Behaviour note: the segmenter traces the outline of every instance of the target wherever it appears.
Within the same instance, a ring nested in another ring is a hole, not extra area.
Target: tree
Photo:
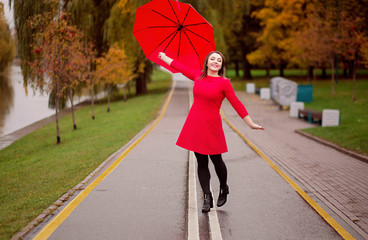
[[[28,21],[31,18],[36,15],[42,16],[43,14],[54,11],[52,9],[58,9],[59,5],[59,0],[26,0],[28,1],[20,0],[8,0],[11,7],[13,4],[14,14],[14,23],[16,32],[17,40],[17,55],[20,59],[25,91],[27,92],[27,85],[32,82],[30,65],[28,63],[34,61],[34,56],[32,48],[30,46],[34,45],[34,29],[29,28]]]
[[[352,67],[353,83],[353,87],[352,100],[356,102],[356,70],[358,63],[359,57],[362,55],[364,56],[364,52],[362,53],[362,49],[364,51],[364,48],[367,41],[367,38],[361,29],[362,24],[361,23],[361,18],[348,15],[348,13],[344,12],[340,15],[342,16],[338,33],[338,38],[335,39],[336,43],[336,47],[339,54],[343,61],[349,62]]]
[[[14,101],[14,91],[11,82],[5,69],[5,72],[1,73],[0,74],[0,133],[2,133],[1,130],[4,125],[5,118],[9,112],[13,105]]]
[[[250,53],[256,50],[257,42],[257,33],[261,30],[260,23],[259,19],[258,19],[252,15],[252,12],[261,9],[264,5],[264,1],[259,1],[249,0],[245,1],[237,0],[232,7],[232,12],[230,16],[233,16],[233,19],[229,22],[225,32],[226,42],[228,46],[228,51],[230,56],[230,60],[235,63],[236,71],[240,70],[238,64],[241,63],[243,71],[243,79],[251,79],[251,64],[246,56]],[[237,72],[237,76],[239,75]]]
[[[125,85],[131,80],[133,76],[128,65],[124,48],[118,46],[118,44],[114,44],[109,50],[106,55],[96,60],[97,66],[95,75],[96,81],[100,83],[104,83],[107,89],[108,95],[108,113],[110,110],[110,100],[111,92],[114,87],[119,84],[123,84],[125,89]]]
[[[259,52],[254,55],[250,54],[250,59],[256,59],[261,62],[261,58],[264,57],[263,62],[271,62],[271,63],[279,66],[280,70],[280,75],[283,76],[283,71],[289,61],[289,55],[287,52],[290,45],[292,36],[294,32],[302,28],[305,24],[306,16],[315,6],[315,1],[299,0],[265,0],[265,7],[253,13],[254,16],[258,18],[261,22],[260,24],[263,28],[257,40],[260,48],[266,49],[268,53],[263,55]]]
[[[60,134],[58,121],[59,103],[59,99],[69,94],[72,103],[72,89],[87,79],[87,74],[88,60],[85,56],[83,50],[82,35],[75,27],[70,25],[67,20],[68,17],[63,13],[58,14],[53,18],[55,12],[42,16],[35,16],[30,23],[31,27],[41,29],[35,36],[36,42],[34,48],[35,60],[30,64],[34,81],[32,87],[39,90],[54,94],[55,101],[56,117],[57,143],[60,144]],[[73,110],[73,120],[74,128],[76,128]],[[50,16],[53,20],[49,22]],[[45,22],[50,24],[43,25]]]
[[[136,90],[136,94],[138,95],[147,93],[147,82],[150,81],[150,76],[152,72],[153,65],[150,60],[147,59],[133,35],[132,33],[134,24],[136,8],[148,2],[148,0],[141,0],[137,1],[129,0],[119,0],[112,8],[110,17],[106,23],[106,31],[107,41],[112,45],[120,42],[124,43],[125,52],[128,60],[128,63],[134,76]]]
[[[92,115],[92,119],[95,119],[94,105],[95,97],[95,90],[97,90],[94,77],[96,68],[95,58],[101,57],[109,49],[109,44],[106,38],[106,29],[107,21],[110,17],[111,12],[113,7],[117,0],[104,0],[100,1],[90,0],[68,0],[66,3],[67,9],[71,14],[71,19],[74,24],[80,29],[84,32],[85,36],[86,47],[88,44],[89,52],[90,54],[94,53],[94,56],[92,55],[89,56],[90,60],[89,67],[89,83],[91,90],[91,99]]]
[[[364,42],[363,42],[361,50],[362,54],[362,63],[367,69],[368,67],[368,39],[367,35],[364,39]]]
[[[4,8],[3,3],[0,2],[0,72],[2,72],[8,65],[10,63],[13,61],[15,54],[15,49],[14,42],[11,36],[11,35],[4,13]]]

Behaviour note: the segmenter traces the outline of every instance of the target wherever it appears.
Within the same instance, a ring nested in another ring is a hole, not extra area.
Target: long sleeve
[[[243,118],[249,115],[246,109],[236,95],[232,86],[229,80],[226,79],[224,88],[224,92],[225,96],[241,118]]]
[[[188,68],[179,62],[175,60],[174,59],[170,65],[170,66],[175,69],[179,72],[180,72],[187,77],[192,80],[195,81],[200,74],[200,72],[195,71]]]

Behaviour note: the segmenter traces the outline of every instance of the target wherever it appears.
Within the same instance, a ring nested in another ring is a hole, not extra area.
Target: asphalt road
[[[188,160],[189,152],[178,147],[175,143],[188,112],[188,84],[184,81],[177,81],[174,93],[163,118],[157,125],[122,161],[103,181],[98,184],[70,214],[66,219],[54,224],[56,230],[51,232],[50,239],[186,239],[192,227],[188,228]],[[198,239],[231,239],[341,239],[341,237],[302,197],[234,132],[223,122],[229,152],[223,155],[228,168],[228,181],[230,188],[230,194],[226,205],[207,214],[201,213],[202,201],[202,194],[197,180],[197,214],[194,219],[198,218]],[[217,199],[219,183],[211,163],[212,183],[214,198]],[[40,230],[50,228],[51,218],[26,237],[31,240]],[[216,224],[211,223],[211,215],[216,213]],[[213,233],[217,225],[220,235],[214,237]]]

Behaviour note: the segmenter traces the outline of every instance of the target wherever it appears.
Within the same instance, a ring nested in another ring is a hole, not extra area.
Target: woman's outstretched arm
[[[188,68],[183,64],[175,60],[175,61],[171,58],[167,56],[164,52],[160,52],[158,56],[160,59],[171,67],[179,72],[180,72],[188,78],[194,81],[200,74],[201,73],[194,70]]]

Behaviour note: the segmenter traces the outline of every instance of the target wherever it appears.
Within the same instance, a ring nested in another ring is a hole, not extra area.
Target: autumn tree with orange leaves
[[[96,59],[97,68],[95,74],[95,78],[98,83],[105,85],[108,95],[108,107],[107,111],[110,112],[110,101],[111,93],[113,88],[120,84],[124,86],[124,93],[125,91],[125,87],[128,82],[133,79],[133,75],[131,71],[132,67],[129,67],[127,59],[124,48],[119,46],[118,44],[114,44],[114,45],[110,47],[107,53],[103,57]]]
[[[54,16],[51,14],[47,16],[37,16],[30,21],[30,26],[38,30],[35,36],[35,41],[34,50],[35,60],[30,64],[32,72],[32,77],[35,79],[32,84],[33,88],[50,94],[54,94],[56,115],[57,143],[60,143],[60,134],[58,121],[59,119],[59,99],[69,95],[72,104],[73,114],[73,120],[74,130],[76,128],[73,105],[73,90],[79,85],[87,80],[88,76],[88,59],[86,56],[88,52],[82,41],[83,36],[77,28],[69,24],[68,17],[64,14],[57,14],[57,17],[48,22],[48,16]]]
[[[342,15],[340,26],[338,30],[338,36],[335,40],[335,45],[339,55],[342,61],[348,62],[352,67],[353,87],[352,100],[356,102],[356,70],[359,63],[359,59],[362,58],[364,59],[364,52],[366,44],[367,44],[368,38],[363,31],[361,27],[362,25],[360,21],[363,20],[357,17],[353,18],[344,12]]]

